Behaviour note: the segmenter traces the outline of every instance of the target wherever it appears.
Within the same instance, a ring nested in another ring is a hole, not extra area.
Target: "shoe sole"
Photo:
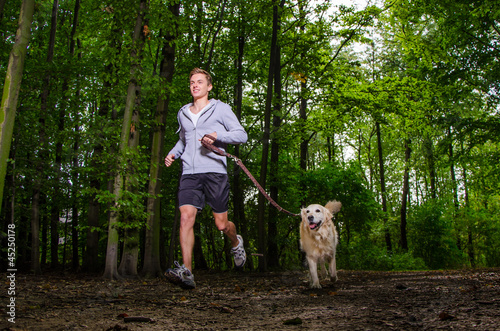
[[[236,265],[236,262],[234,261],[235,268],[238,269],[242,269],[244,266],[246,262],[246,251],[245,253],[245,259],[241,265]],[[240,240],[243,247],[244,240],[243,242],[243,238],[239,235],[238,236],[238,240]],[[244,250],[244,247],[243,248]]]
[[[164,273],[166,274],[164,274],[167,280],[171,283],[176,285],[180,285],[182,282],[182,280],[175,275],[173,275],[167,272]]]
[[[168,281],[173,284],[179,286],[184,289],[194,289],[195,287],[195,285],[185,283],[184,281],[175,275],[165,272],[165,274],[164,274]]]
[[[178,285],[183,289],[185,289],[190,290],[195,288],[196,287],[195,285],[187,284],[183,282],[182,282]]]

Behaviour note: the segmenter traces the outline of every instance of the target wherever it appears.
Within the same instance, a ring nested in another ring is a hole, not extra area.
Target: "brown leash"
[[[270,203],[276,208],[280,211],[293,216],[300,216],[300,214],[296,214],[286,210],[277,204],[265,191],[262,187],[245,166],[240,159],[233,155],[226,152],[215,146],[204,141],[205,136],[214,142],[217,140],[213,136],[206,134],[201,140],[201,142],[204,147],[219,155],[228,157],[234,160],[237,165],[243,170],[252,181],[259,190]]]

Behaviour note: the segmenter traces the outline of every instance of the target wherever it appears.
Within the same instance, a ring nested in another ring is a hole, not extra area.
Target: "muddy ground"
[[[340,271],[338,282],[322,281],[323,289],[309,290],[306,271],[266,273],[232,272],[219,273],[205,272],[194,273],[198,288],[191,290],[183,290],[172,285],[163,279],[123,281],[108,281],[98,277],[79,274],[46,274],[39,276],[17,274],[16,283],[16,299],[15,324],[9,322],[6,305],[10,299],[6,289],[2,295],[0,330],[275,330],[310,330],[314,329],[341,330],[500,330],[500,269],[468,271],[398,272],[376,272]],[[2,274],[5,286],[8,287],[7,274]]]

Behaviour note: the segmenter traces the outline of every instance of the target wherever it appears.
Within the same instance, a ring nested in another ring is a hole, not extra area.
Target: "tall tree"
[[[161,217],[160,200],[158,196],[161,190],[161,171],[163,164],[165,129],[168,108],[171,94],[170,89],[175,69],[175,43],[177,36],[177,21],[179,14],[180,4],[174,4],[169,6],[169,10],[171,14],[168,18],[169,25],[167,27],[164,38],[164,42],[162,52],[163,57],[160,66],[160,75],[164,87],[165,93],[160,94],[157,104],[151,152],[150,170],[148,191],[149,195],[147,202],[147,210],[148,218],[145,233],[144,262],[141,274],[151,277],[157,276],[162,274],[160,259],[160,247]]]
[[[41,96],[41,105],[39,121],[40,123],[40,136],[42,143],[42,156],[38,162],[40,170],[45,168],[44,164],[47,159],[48,153],[46,149],[48,148],[47,142],[48,138],[46,132],[47,126],[46,122],[49,108],[49,97],[51,92],[50,88],[51,86],[52,74],[52,70],[47,70],[45,74],[43,89]],[[59,210],[58,205],[59,201],[57,195],[59,191],[59,187],[56,183],[54,193],[56,196],[51,200],[52,204],[51,212],[50,235],[51,266],[55,268],[58,264],[58,258],[59,236],[58,230],[59,222]],[[50,32],[47,54],[47,63],[52,64],[54,56],[56,40],[57,23],[59,6],[59,0],[54,0],[52,8]],[[63,145],[59,145],[57,148],[61,151]],[[60,164],[60,154],[57,161],[56,159],[56,168],[58,160]],[[40,207],[34,204],[33,204],[33,209]],[[60,127],[62,119],[60,117],[59,122]],[[40,186],[37,191],[41,190]],[[39,173],[42,174],[43,170]]]
[[[273,117],[272,126],[274,133],[271,137],[270,177],[270,196],[274,201],[279,202],[278,198],[279,188],[278,190],[279,174],[279,142],[280,138],[278,133],[282,122],[282,92],[281,69],[281,53],[278,39],[274,69],[274,82]],[[279,267],[278,232],[278,212],[276,208],[272,208],[269,212],[268,231],[268,245],[267,249],[268,253],[268,267],[275,268]],[[280,31],[281,22],[280,15],[278,15],[278,28]]]
[[[72,162],[73,170],[71,179],[72,183],[71,191],[72,201],[71,213],[72,219],[72,270],[78,270],[80,266],[79,249],[79,243],[78,236],[79,238],[78,221],[80,211],[77,204],[78,198],[78,189],[79,185],[78,166],[79,138],[80,125],[79,120],[79,114],[80,108],[77,104],[78,101],[79,103],[80,91],[78,86],[75,93],[76,95],[76,101],[72,102],[73,106],[72,109],[77,109],[75,117],[74,133],[73,154]],[[69,49],[70,59],[70,63],[74,63],[75,48],[77,43],[76,36],[77,27],[79,23],[80,5],[80,0],[76,0],[73,15],[72,27],[70,37],[70,44]],[[82,54],[79,51],[78,58],[81,59]]]
[[[382,137],[379,121],[375,121],[376,130],[377,138],[378,156],[379,170],[380,181],[381,193],[383,216],[385,227],[385,238],[387,251],[390,252],[392,251],[392,243],[390,233],[388,226],[388,219],[389,217],[387,205],[387,195],[385,179],[384,158],[383,152]]]
[[[277,61],[278,51],[278,35],[280,30],[279,21],[279,16],[284,4],[284,0],[279,3],[274,1],[272,9],[272,34],[270,48],[269,66],[268,70],[267,89],[264,118],[264,127],[262,139],[262,160],[259,179],[260,185],[265,189],[267,180],[270,137],[271,117],[273,102],[273,85]],[[263,271],[267,269],[267,248],[265,215],[266,209],[266,201],[264,195],[259,195],[258,202],[258,246],[260,253],[264,255],[262,259],[259,259],[259,270]]]
[[[409,164],[411,155],[410,140],[405,138],[405,162],[403,182],[402,196],[401,200],[400,221],[400,241],[401,249],[408,252],[407,229],[407,204],[409,196]]]
[[[244,83],[243,79],[244,69],[244,58],[246,39],[246,27],[245,4],[239,2],[238,9],[238,30],[237,38],[238,42],[238,53],[236,61],[236,73],[235,98],[234,102],[235,108],[235,113],[239,121],[241,121],[243,102],[243,93]],[[236,171],[233,177],[232,189],[233,195],[233,219],[237,220],[238,231],[242,236],[244,238],[248,238],[247,220],[246,219],[244,205],[244,193],[242,188],[241,171]],[[240,145],[235,145],[234,155],[239,158],[240,156]],[[253,269],[253,263],[252,259],[248,259],[247,262],[250,269]]]
[[[21,7],[18,29],[16,35],[16,39],[9,57],[7,72],[4,83],[0,112],[0,212],[1,210],[6,172],[14,125],[19,93],[24,67],[24,62],[26,55],[27,49],[31,36],[31,28],[33,17],[35,4],[35,0],[23,0]]]
[[[107,148],[108,140],[107,134],[110,132],[109,126],[118,119],[113,94],[119,83],[118,59],[121,55],[122,43],[120,31],[122,31],[117,12],[113,15],[113,11],[107,7],[106,13],[112,15],[110,33],[106,41],[106,48],[111,55],[106,56],[103,68],[102,87],[98,89],[100,90],[98,109],[95,115],[95,120],[92,129],[96,131],[96,140],[93,145],[93,148],[89,162],[89,167],[94,170],[88,174],[89,179],[89,193],[87,220],[86,243],[83,261],[83,269],[90,272],[96,272],[101,271],[101,264],[99,260],[99,247],[100,221],[103,202],[99,201],[102,195],[103,187],[106,187],[105,191],[112,192],[112,181],[108,179],[109,168],[104,160],[107,155],[114,152],[114,146]]]
[[[130,72],[130,77],[128,86],[119,147],[117,161],[117,167],[113,187],[113,194],[114,200],[110,215],[108,226],[108,236],[105,268],[103,277],[109,279],[115,279],[119,278],[117,265],[118,261],[118,248],[119,234],[118,229],[120,217],[120,204],[123,194],[124,174],[123,163],[127,163],[127,155],[129,148],[129,142],[131,133],[135,131],[132,118],[137,110],[136,104],[140,89],[138,76],[140,75],[139,69],[140,65],[139,60],[139,56],[143,46],[143,21],[146,9],[146,0],[141,0],[137,14],[133,36],[133,43],[130,56],[132,62]]]

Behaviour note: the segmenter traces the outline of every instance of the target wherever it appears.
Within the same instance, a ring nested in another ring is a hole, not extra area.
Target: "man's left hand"
[[[208,144],[213,144],[217,138],[217,133],[215,132],[208,134],[210,136],[216,139],[214,140],[213,140],[205,136],[201,139],[199,139],[199,140],[204,142]]]

